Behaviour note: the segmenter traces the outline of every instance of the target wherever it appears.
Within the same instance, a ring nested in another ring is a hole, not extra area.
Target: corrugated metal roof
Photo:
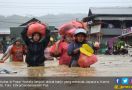
[[[101,15],[99,14],[103,15],[101,14],[105,15],[109,15],[111,14],[114,15],[112,14],[119,15],[123,15],[121,14],[126,15],[132,15],[132,7],[91,7],[90,9],[92,14],[95,15]]]
[[[95,17],[95,20],[132,20],[132,17],[131,17],[123,16],[125,17],[121,16],[115,17],[116,16],[111,16],[107,17],[103,16],[98,16],[100,17]]]
[[[25,26],[32,22],[41,22],[41,21],[35,18],[33,18],[28,21],[20,25],[21,26]]]
[[[0,28],[0,34],[10,34],[10,28]]]

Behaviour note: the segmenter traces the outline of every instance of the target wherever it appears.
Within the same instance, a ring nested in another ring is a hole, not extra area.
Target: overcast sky
[[[86,13],[87,15],[89,7],[116,7],[114,6],[123,7],[132,7],[132,0],[0,0],[0,15],[4,15],[6,16],[13,15],[13,14],[25,16],[26,15],[40,16],[50,14],[56,14],[73,13]]]

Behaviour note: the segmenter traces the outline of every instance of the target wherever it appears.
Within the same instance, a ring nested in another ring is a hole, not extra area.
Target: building
[[[17,27],[10,27],[10,33],[11,37],[16,38],[17,37],[21,37],[21,33],[22,31],[29,23],[34,22],[41,22],[41,21],[35,18],[32,18],[32,19],[22,24]],[[49,29],[53,32],[57,31],[56,30],[55,26],[48,26]],[[43,22],[42,21],[42,23],[43,23]]]
[[[6,43],[6,45],[9,45],[11,40],[11,37],[10,37],[10,29],[9,28],[0,28],[0,53],[3,53],[3,51],[5,51],[5,49],[3,49],[3,45],[5,45],[5,43]],[[4,42],[4,43],[3,43]],[[6,42],[7,42],[7,43]]]
[[[0,41],[4,40],[2,39],[5,38],[11,37],[10,36],[10,29],[8,28],[0,28]]]
[[[132,27],[128,28],[122,30],[122,35],[118,36],[119,40],[121,38],[128,44],[132,46]]]
[[[89,36],[90,40],[98,40],[102,43],[106,43],[109,38],[116,37],[122,35],[122,30],[128,28],[132,26],[132,8],[130,7],[127,8],[123,7],[106,7],[96,8],[92,7],[94,8],[90,8],[88,13],[88,17],[83,18],[83,22],[87,22],[89,25]]]

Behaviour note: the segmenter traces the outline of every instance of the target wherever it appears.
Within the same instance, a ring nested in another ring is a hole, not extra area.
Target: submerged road
[[[75,67],[69,68],[68,66],[62,65],[58,65],[58,61],[46,61],[45,63],[45,67],[27,67],[26,63],[10,62],[0,63],[0,69],[3,68],[12,72],[13,73],[7,74],[0,74],[0,77],[4,77],[7,76],[12,77],[16,76],[25,77],[38,77],[59,76],[86,76],[90,77],[103,76],[132,76],[132,57],[131,57],[127,55],[98,55],[98,62],[90,67],[91,68],[85,68]]]

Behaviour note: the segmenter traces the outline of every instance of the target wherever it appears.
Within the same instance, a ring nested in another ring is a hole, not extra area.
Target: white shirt
[[[10,45],[10,47],[9,45],[5,53],[5,54],[9,54],[11,50],[11,49],[13,46],[14,45]]]

